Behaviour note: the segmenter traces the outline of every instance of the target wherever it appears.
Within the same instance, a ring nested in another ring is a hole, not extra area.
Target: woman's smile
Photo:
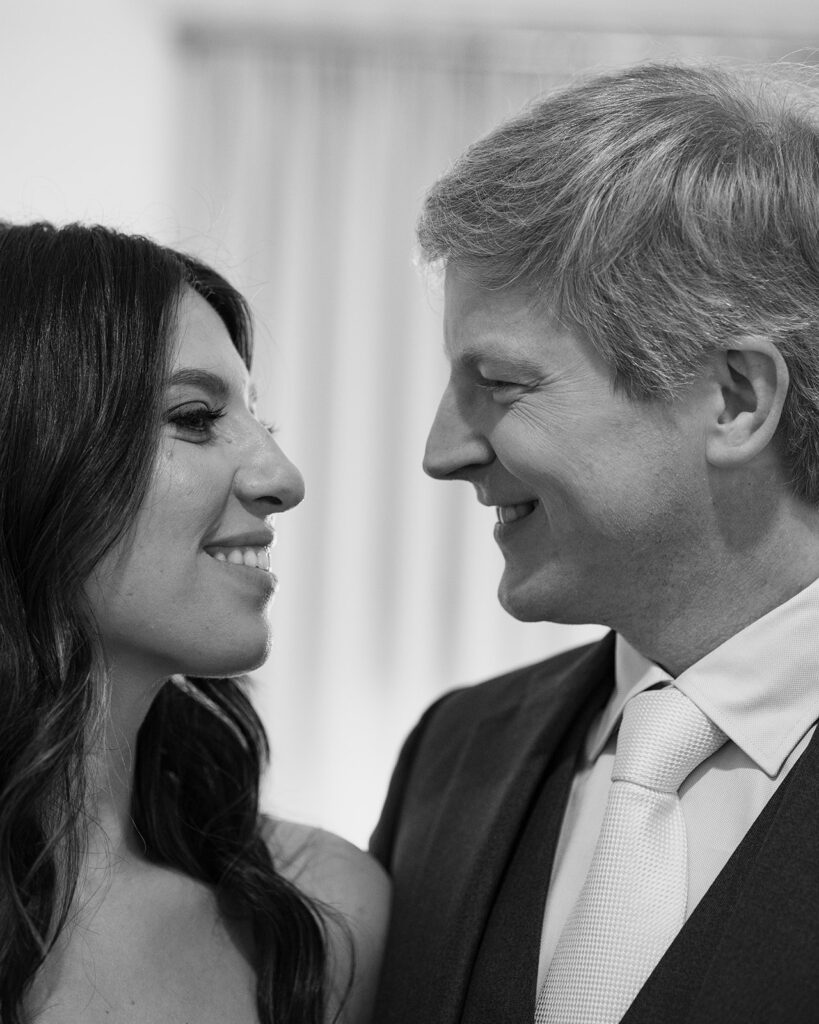
[[[216,562],[220,573],[225,572],[230,578],[243,580],[273,596],[278,592],[279,580],[271,568],[270,550],[264,546],[260,548],[218,548],[206,552],[211,562]]]
[[[213,550],[207,553],[216,560],[231,566],[244,566],[258,569],[271,573],[270,553],[269,549],[265,547],[254,548],[248,547],[246,548],[233,548]]]
[[[268,524],[265,529],[246,533],[220,537],[203,545],[205,552],[212,558],[231,567],[243,566],[263,571],[272,576],[271,553],[277,542],[277,535],[272,526]]]

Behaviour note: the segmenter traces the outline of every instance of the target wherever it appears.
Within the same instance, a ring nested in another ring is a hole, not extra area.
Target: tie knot
[[[647,691],[636,695],[626,703],[618,736],[612,780],[631,782],[657,790],[675,793],[683,782],[695,768],[724,744],[728,737],[693,702],[674,686],[668,686],[660,690]]]

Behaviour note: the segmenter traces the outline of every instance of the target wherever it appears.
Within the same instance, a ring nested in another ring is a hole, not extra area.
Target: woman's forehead
[[[181,295],[177,313],[175,345],[171,369],[171,381],[186,371],[204,371],[220,378],[231,388],[243,393],[252,391],[247,368],[231,339],[227,329],[220,316],[206,300],[192,289],[186,288]]]

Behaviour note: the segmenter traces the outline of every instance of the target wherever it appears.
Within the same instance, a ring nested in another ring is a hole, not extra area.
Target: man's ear
[[[746,463],[765,449],[771,442],[779,424],[790,381],[787,365],[777,346],[766,336],[746,336],[735,340],[731,348],[717,354],[717,380],[720,390],[718,414],[709,427],[705,455],[712,466],[729,468]]]

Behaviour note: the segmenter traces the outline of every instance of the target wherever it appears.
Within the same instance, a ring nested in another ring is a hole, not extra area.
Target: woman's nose
[[[272,436],[265,430],[264,435],[251,445],[246,458],[236,474],[236,487],[240,498],[245,502],[264,506],[266,514],[285,511],[297,505],[303,500],[305,492],[304,480],[299,470],[284,453]]]

